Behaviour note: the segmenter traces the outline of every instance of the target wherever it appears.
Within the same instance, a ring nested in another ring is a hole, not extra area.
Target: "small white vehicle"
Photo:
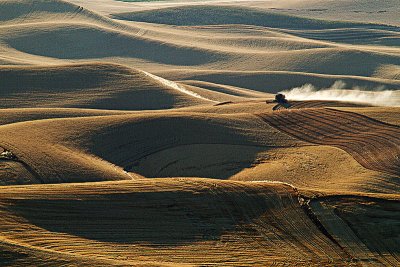
[[[0,160],[15,160],[18,158],[10,151],[7,150],[3,151],[0,155]]]

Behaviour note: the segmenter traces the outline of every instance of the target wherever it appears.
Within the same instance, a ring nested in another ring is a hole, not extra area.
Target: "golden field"
[[[18,0],[0,0],[0,266],[400,266],[400,36],[399,8],[396,0],[383,1],[379,5],[370,0],[348,1],[296,0],[274,1],[212,1]],[[287,94],[291,109],[272,111],[274,95],[279,92]]]

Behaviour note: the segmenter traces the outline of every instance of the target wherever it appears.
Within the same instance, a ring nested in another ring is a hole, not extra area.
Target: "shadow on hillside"
[[[234,190],[220,189],[216,186],[212,189],[208,188],[192,192],[183,190],[177,191],[149,192],[90,196],[86,197],[82,196],[76,197],[81,199],[52,199],[18,200],[10,207],[11,211],[23,217],[34,225],[51,232],[68,234],[96,241],[122,243],[138,243],[159,246],[165,246],[209,240],[219,240],[220,236],[227,232],[232,231],[240,224],[248,223],[267,211],[269,198],[250,188],[230,188]]]
[[[182,145],[163,150],[145,157],[135,162],[130,166],[125,168],[125,170],[136,173],[148,178],[181,177],[199,177],[219,179],[227,179],[247,168],[250,168],[258,164],[261,160],[256,155],[268,149],[260,146],[252,146],[228,144],[193,144],[191,145]]]
[[[24,32],[17,36],[10,37],[6,42],[12,47],[18,50],[31,54],[63,59],[88,59],[110,57],[131,57],[167,64],[190,66],[209,63],[224,59],[227,55],[213,53],[203,50],[185,47],[180,47],[168,44],[136,37],[132,35],[125,35],[119,32],[109,31],[103,31],[89,26],[83,27],[66,27],[56,28],[46,31],[40,29]]]
[[[139,21],[155,23],[185,26],[202,25],[246,24],[267,27],[293,29],[324,29],[347,28],[359,28],[382,29],[386,30],[399,31],[399,27],[379,24],[350,22],[334,21],[307,18],[271,12],[267,12],[262,10],[256,9],[238,7],[216,6],[205,6],[189,6],[159,9],[147,11],[122,13],[114,14],[113,18],[134,21]]]
[[[319,206],[314,203],[322,203],[327,210],[332,209],[335,215],[345,222],[351,229],[354,233],[375,255],[379,255],[384,260],[386,264],[394,266],[398,264],[398,256],[400,252],[400,202],[395,200],[389,200],[360,196],[333,196],[314,201],[313,209],[319,210]],[[329,225],[332,220],[326,220],[321,216],[322,223]],[[337,232],[332,234],[339,235]]]

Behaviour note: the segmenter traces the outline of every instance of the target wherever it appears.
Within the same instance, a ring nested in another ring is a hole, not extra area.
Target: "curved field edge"
[[[231,266],[245,266],[282,263],[315,266],[325,265],[346,266],[351,265],[351,258],[319,230],[300,206],[297,192],[289,186],[279,183],[249,183],[203,179],[166,179],[150,180],[146,179],[141,181],[110,182],[62,185],[20,186],[7,187],[0,198],[1,230],[3,237],[19,244],[40,248],[46,247],[55,252],[72,252],[77,256],[94,256],[110,260],[122,258],[128,259],[141,259],[152,262],[165,262],[166,256],[169,263],[182,264],[220,264],[229,262]],[[52,220],[48,219],[49,214],[53,214]]]

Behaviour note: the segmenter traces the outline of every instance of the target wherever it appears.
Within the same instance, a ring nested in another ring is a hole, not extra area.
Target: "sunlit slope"
[[[359,108],[355,109],[351,108],[339,108],[339,109],[352,112],[355,112],[378,120],[384,122],[391,124],[400,126],[400,108],[398,107],[372,107],[368,108]]]
[[[119,115],[130,113],[130,111],[108,110],[89,109],[67,108],[11,108],[7,109],[0,109],[0,125],[10,124],[12,123],[37,120],[59,118],[70,118],[79,117],[96,116]]]
[[[231,177],[230,180],[255,181],[261,181],[266,180],[279,181],[291,184],[301,190],[311,190],[331,192],[345,192],[351,194],[358,192],[369,193],[374,192],[394,194],[398,192],[399,185],[398,176],[384,174],[380,172],[367,169],[361,165],[350,155],[344,151],[330,146],[305,146],[306,147],[270,149],[258,153],[252,166],[244,169]]]
[[[321,232],[307,216],[299,204],[296,192],[290,187],[279,184],[257,183],[248,184],[244,183],[195,179],[169,179],[167,180],[145,180],[138,182],[109,183],[95,184],[13,187],[3,190],[0,200],[1,226],[2,235],[0,240],[6,244],[11,242],[47,253],[60,253],[60,258],[72,254],[76,257],[83,256],[89,260],[124,260],[127,265],[138,260],[166,263],[203,265],[228,263],[233,266],[267,265],[284,263],[302,266],[346,266],[350,264],[351,257]]]
[[[313,143],[325,145],[331,145],[343,149],[354,157],[363,166],[370,169],[398,176],[400,173],[400,160],[398,156],[400,153],[400,127],[384,123],[356,113],[345,112],[332,109],[308,109],[304,110],[294,110],[276,113],[268,116],[259,115],[269,124],[299,139]]]
[[[1,256],[0,261],[0,265],[9,267],[13,266],[17,267],[24,266],[83,266],[126,266],[126,262],[122,260],[111,260],[95,257],[89,258],[86,256],[75,255],[74,253],[62,253],[53,251],[48,249],[38,248],[27,245],[22,245],[12,241],[3,239],[0,243]],[[162,264],[158,262],[146,262],[136,261],[131,260],[130,266],[172,266],[168,264]]]
[[[213,102],[190,93],[183,85],[172,84],[149,75],[139,70],[128,68],[119,65],[99,64],[65,65],[49,67],[0,67],[0,73],[2,77],[0,84],[2,101],[0,104],[0,108],[23,107],[59,107],[91,108],[129,110],[163,109],[209,103]]]

